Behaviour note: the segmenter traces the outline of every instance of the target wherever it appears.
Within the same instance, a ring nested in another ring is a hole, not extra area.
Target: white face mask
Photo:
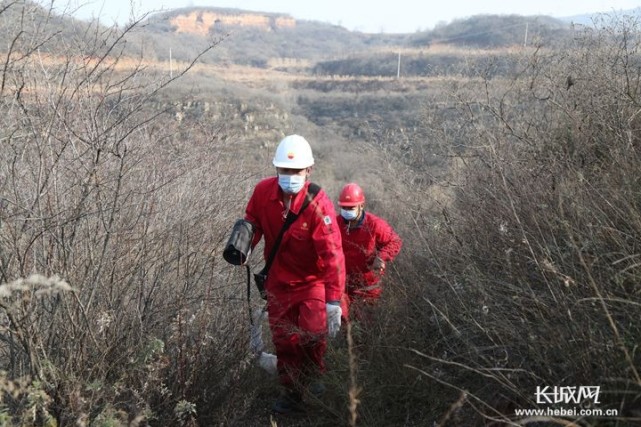
[[[350,210],[348,210],[341,208],[340,211],[341,216],[346,220],[349,221],[355,220],[358,216],[359,210],[358,208]]]
[[[306,181],[306,175],[284,175],[278,174],[278,181],[279,185],[284,192],[290,194],[296,194],[303,188]]]

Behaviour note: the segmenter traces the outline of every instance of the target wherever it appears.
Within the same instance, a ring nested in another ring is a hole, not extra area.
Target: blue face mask
[[[290,194],[296,194],[303,188],[306,181],[306,176],[302,175],[282,175],[278,174],[278,181],[279,185],[284,192]]]
[[[342,208],[341,207],[340,212],[341,215],[345,220],[350,221],[355,220],[358,216],[358,209],[347,210]]]

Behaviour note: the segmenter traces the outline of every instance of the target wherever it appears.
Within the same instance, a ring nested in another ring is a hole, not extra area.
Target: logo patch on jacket
[[[333,222],[330,216],[328,215],[327,215],[323,217],[323,222],[325,226],[324,229],[324,233],[327,234],[331,234],[334,232],[333,223]]]

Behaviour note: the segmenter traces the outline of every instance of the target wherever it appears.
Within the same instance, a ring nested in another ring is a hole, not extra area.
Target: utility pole
[[[173,72],[172,55],[172,51],[170,47],[169,49],[169,61],[170,75],[170,79],[174,78],[173,77]]]
[[[401,53],[399,50],[398,55],[397,73],[397,79],[400,79],[400,73],[401,57]]]
[[[529,23],[526,23],[525,34],[524,43],[524,47],[527,47],[528,29],[528,27]]]

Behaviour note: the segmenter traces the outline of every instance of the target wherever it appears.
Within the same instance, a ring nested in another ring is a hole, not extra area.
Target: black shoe
[[[301,395],[295,392],[290,391],[286,391],[276,400],[272,406],[272,411],[281,414],[288,414],[294,412],[303,412],[302,404],[302,400]]]
[[[315,381],[310,384],[308,388],[309,393],[313,396],[318,399],[322,398],[326,391],[326,387],[324,383],[320,381]]]

